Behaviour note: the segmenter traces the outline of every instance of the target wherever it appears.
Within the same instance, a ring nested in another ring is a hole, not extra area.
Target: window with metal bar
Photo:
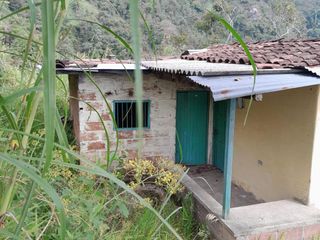
[[[117,126],[118,129],[134,129],[138,128],[137,108],[137,104],[136,101],[114,101],[114,111],[115,119]],[[150,126],[150,101],[146,100],[144,101],[143,102],[143,128],[149,128]]]

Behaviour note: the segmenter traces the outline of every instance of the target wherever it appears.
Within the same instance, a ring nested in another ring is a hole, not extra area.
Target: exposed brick
[[[80,140],[81,141],[89,141],[98,140],[99,138],[98,134],[94,132],[86,132],[82,134],[81,133]]]
[[[98,150],[105,149],[105,143],[97,141],[95,142],[91,142],[89,143],[87,148],[89,151],[92,150]]]
[[[136,150],[128,150],[127,153],[127,158],[129,159],[133,159],[137,158],[138,154],[138,151]]]
[[[134,135],[133,131],[127,130],[129,131],[119,131],[118,133],[119,139],[131,139],[135,136]]]
[[[305,226],[303,231],[303,235],[305,240],[309,240],[320,239],[320,224],[314,224],[316,225]]]
[[[154,134],[150,131],[144,131],[143,133],[143,137],[146,138],[153,138],[154,136]]]
[[[90,106],[86,104],[85,110],[89,111],[93,111],[93,108],[98,111],[104,110],[103,104],[100,102],[90,102],[90,104],[89,102]]]
[[[132,145],[133,143],[133,145],[139,143],[139,141],[142,141],[138,139],[129,139],[125,142],[128,144]]]
[[[280,231],[278,235],[278,239],[299,240],[303,239],[303,227],[300,227],[296,228],[288,229],[282,232]]]
[[[103,126],[101,122],[87,122],[85,126],[85,130],[88,131],[96,131],[103,130]]]
[[[102,113],[101,116],[104,121],[107,121],[112,120],[112,119],[109,113]]]
[[[277,240],[277,232],[264,232],[266,233],[261,233],[249,236],[248,238],[247,236],[247,240]]]
[[[166,156],[173,160],[175,152],[175,132],[176,90],[202,89],[200,86],[190,84],[182,78],[178,80],[172,80],[170,75],[166,76],[161,80],[154,74],[144,76],[148,79],[144,83],[144,88],[149,89],[144,94],[144,99],[150,100],[152,105],[150,114],[151,124],[151,129],[145,130],[143,132],[145,147],[141,149],[142,157],[153,159],[157,156]],[[86,144],[81,145],[81,153],[92,152],[96,150],[88,150],[88,141],[94,142],[98,141],[105,142],[105,137],[103,133],[103,127],[94,111],[80,101],[79,105],[83,110],[79,114],[81,134],[83,135],[81,141]],[[95,79],[103,91],[113,94],[106,94],[111,107],[114,100],[122,100],[131,99],[127,92],[133,92],[134,87],[134,83],[128,80],[126,75],[108,75],[101,74],[97,75],[93,75]],[[86,98],[100,113],[108,132],[111,143],[114,143],[116,140],[114,128],[110,114],[104,102],[99,98],[99,94],[93,86],[86,81],[79,82],[79,92],[82,98]],[[137,149],[136,130],[132,131],[119,131],[119,137],[120,141],[119,150],[119,155],[122,149],[125,153],[124,157],[136,158],[137,151],[131,151]],[[94,133],[98,134],[96,139]],[[105,148],[99,151],[105,151]],[[158,94],[161,90],[161,95]]]
[[[87,93],[85,92],[80,92],[79,97],[80,99],[85,100],[96,100],[96,93],[94,92]]]
[[[217,222],[212,223],[214,224],[208,224],[209,230],[211,232],[215,235],[215,238],[223,240],[236,240],[236,238],[232,232],[227,228],[219,221]]]

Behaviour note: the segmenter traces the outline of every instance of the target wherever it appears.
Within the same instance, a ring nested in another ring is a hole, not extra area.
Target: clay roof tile
[[[275,67],[291,67],[314,66],[320,64],[320,39],[308,40],[290,40],[278,39],[280,40],[262,41],[247,44],[256,63],[261,67],[268,68],[272,65]],[[182,59],[192,60],[196,59],[204,61],[213,62],[235,63],[246,64],[250,64],[248,57],[245,54],[241,46],[237,42],[232,44],[220,44],[212,45],[204,51],[181,56]]]

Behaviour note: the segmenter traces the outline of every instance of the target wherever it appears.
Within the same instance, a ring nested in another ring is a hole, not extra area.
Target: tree
[[[302,37],[306,35],[306,20],[298,10],[294,2],[290,0],[272,0],[270,6],[271,10],[268,19],[272,25],[274,33],[277,38],[283,38]]]

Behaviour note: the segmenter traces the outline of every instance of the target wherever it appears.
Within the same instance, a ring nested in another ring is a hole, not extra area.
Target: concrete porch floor
[[[223,173],[217,168],[211,165],[202,165],[200,166],[189,166],[189,170],[188,175],[201,187],[211,195],[221,204],[223,200]],[[244,189],[232,183],[232,190],[231,207],[235,207],[246,206],[264,202],[260,200],[257,200],[253,194],[244,190]]]
[[[222,198],[222,191],[219,187],[222,180],[221,173],[215,171],[215,169],[208,167],[191,167],[188,175],[183,178],[183,183],[189,191],[193,194],[195,202],[195,213],[199,220],[207,225],[213,239],[222,240],[320,240],[320,210],[291,200],[286,200],[264,203],[259,203],[252,194],[248,193],[234,185],[232,189],[232,194],[238,196],[233,196],[232,200],[235,207],[231,208],[230,215],[226,221],[222,217],[222,207],[220,203]],[[211,181],[210,188],[202,179],[204,177],[209,184]],[[215,192],[214,198],[211,190]],[[214,172],[217,177],[212,177]],[[250,204],[243,205],[247,202]]]

